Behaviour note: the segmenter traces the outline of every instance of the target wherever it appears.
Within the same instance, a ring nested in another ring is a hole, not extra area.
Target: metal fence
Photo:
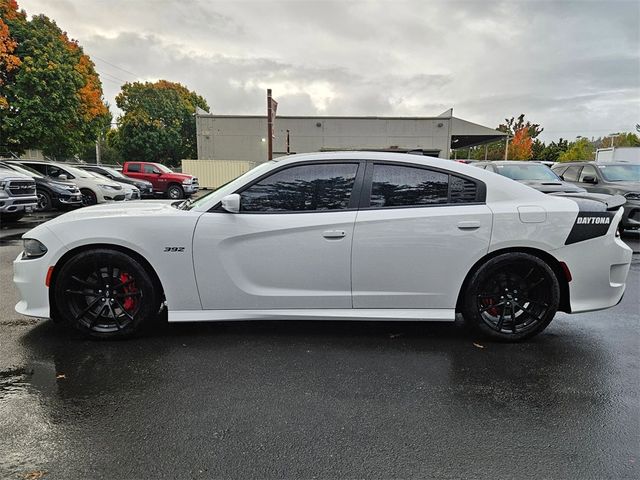
[[[258,164],[254,162],[235,160],[182,160],[182,172],[193,175],[197,177],[201,188],[216,188],[236,178],[254,167]]]

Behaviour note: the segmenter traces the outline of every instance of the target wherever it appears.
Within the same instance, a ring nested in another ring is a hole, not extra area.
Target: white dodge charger
[[[70,212],[37,227],[24,235],[24,250],[14,262],[14,280],[23,298],[15,308],[21,314],[64,321],[92,336],[106,338],[126,336],[153,322],[165,303],[170,322],[221,320],[282,319],[341,319],[453,321],[457,312],[480,333],[502,340],[522,340],[543,331],[558,311],[575,313],[612,307],[623,298],[632,252],[616,235],[623,209],[609,210],[604,202],[549,196],[500,175],[448,160],[391,153],[337,152],[289,156],[265,163],[196,201],[158,201],[96,206]]]

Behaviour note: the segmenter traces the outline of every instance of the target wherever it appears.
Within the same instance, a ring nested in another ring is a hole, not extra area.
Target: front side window
[[[153,165],[144,164],[144,173],[149,174],[159,174],[160,172],[160,170],[158,168]]]
[[[584,178],[588,176],[592,177],[593,179],[597,178],[597,174],[594,167],[590,165],[585,165],[587,166],[584,166],[580,174],[579,180],[580,182],[584,182]]]
[[[425,169],[394,165],[375,164],[373,172],[370,207],[379,207],[414,206],[448,203],[448,188],[449,178],[448,174]]]
[[[349,205],[358,167],[358,163],[344,163],[342,164],[320,164],[295,166],[275,173],[249,187],[241,193],[241,212],[287,212],[337,210],[349,208]]]
[[[563,179],[567,181],[573,182],[577,182],[579,177],[580,170],[582,169],[582,166],[571,166],[566,169],[562,175]]]

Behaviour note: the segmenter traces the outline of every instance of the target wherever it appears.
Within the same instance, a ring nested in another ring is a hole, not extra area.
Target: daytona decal
[[[603,236],[608,232],[611,222],[616,212],[606,212],[579,212],[572,229],[565,243],[567,245],[598,237]]]

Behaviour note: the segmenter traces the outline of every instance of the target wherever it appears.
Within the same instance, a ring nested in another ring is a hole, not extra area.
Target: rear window
[[[137,163],[127,164],[127,171],[132,172],[140,172],[140,164]]]

